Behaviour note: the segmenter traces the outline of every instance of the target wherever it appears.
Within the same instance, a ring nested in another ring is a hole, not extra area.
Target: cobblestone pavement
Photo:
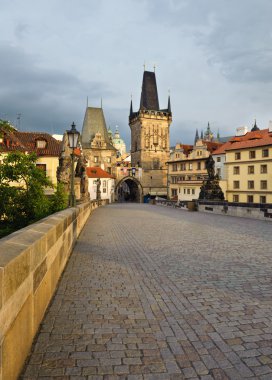
[[[26,379],[126,379],[130,380],[225,379],[272,379],[272,223],[246,219],[200,213],[193,213],[160,206],[133,204],[115,204],[96,210],[91,216],[78,241],[61,281],[54,299],[43,322],[29,361],[21,378]]]

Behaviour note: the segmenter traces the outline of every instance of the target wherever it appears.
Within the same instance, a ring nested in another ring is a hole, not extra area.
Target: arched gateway
[[[135,178],[131,176],[127,176],[127,177],[122,178],[117,184],[115,188],[115,197],[116,201],[121,202],[134,202],[141,203],[143,200],[143,191],[142,186],[138,179]]]

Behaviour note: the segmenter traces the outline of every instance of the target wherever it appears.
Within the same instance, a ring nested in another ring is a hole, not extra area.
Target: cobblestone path
[[[22,379],[122,379],[135,380],[200,379],[204,380],[217,379],[272,379],[272,224],[260,221],[199,213],[193,213],[160,206],[129,204],[115,204],[96,210],[91,216],[79,239],[63,276],[56,294],[43,322]]]

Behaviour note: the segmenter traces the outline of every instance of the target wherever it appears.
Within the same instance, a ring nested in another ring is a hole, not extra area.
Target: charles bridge
[[[53,215],[1,240],[0,247],[0,276],[1,380],[26,379],[126,379],[130,380],[173,379],[253,379],[270,380],[272,376],[272,315],[271,282],[272,274],[271,223],[263,221],[220,215],[190,212],[180,209],[142,204],[113,204],[98,208],[98,202],[91,202]]]

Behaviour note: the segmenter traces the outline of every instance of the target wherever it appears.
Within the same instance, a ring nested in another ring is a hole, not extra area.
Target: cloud
[[[83,81],[75,75],[59,69],[51,69],[40,67],[37,57],[25,53],[22,49],[1,43],[0,46],[0,56],[2,57],[0,69],[0,76],[2,80],[0,91],[0,102],[1,106],[0,117],[7,118],[16,124],[17,114],[21,113],[21,127],[25,130],[47,130],[48,127],[55,132],[65,130],[73,120],[78,120],[80,127],[84,116],[87,94],[90,102],[100,98],[102,93],[106,97],[112,97],[114,94],[105,83],[93,81]]]

